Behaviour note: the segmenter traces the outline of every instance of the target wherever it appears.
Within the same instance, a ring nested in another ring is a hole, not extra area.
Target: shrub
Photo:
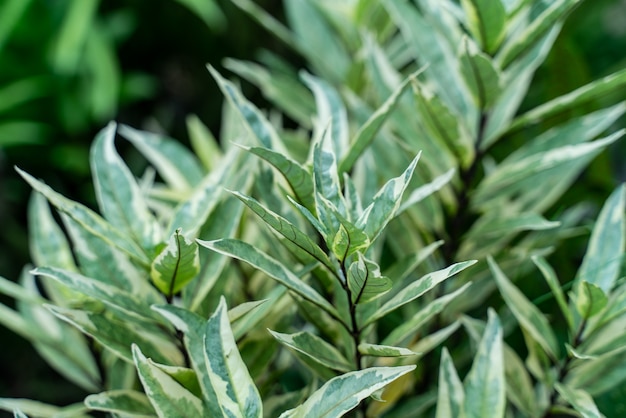
[[[266,65],[230,61],[230,68],[259,85],[279,111],[263,113],[215,69],[208,68],[228,100],[219,142],[196,118],[189,121],[193,152],[171,139],[111,123],[95,138],[90,159],[99,213],[66,198],[21,170],[20,174],[37,192],[30,203],[31,250],[36,269],[23,271],[20,287],[0,280],[0,290],[19,300],[18,313],[2,306],[0,322],[28,339],[58,373],[92,393],[81,403],[60,408],[26,400],[0,399],[0,407],[35,416],[85,416],[91,411],[104,411],[117,416],[328,416],[545,417],[560,414],[589,417],[601,416],[593,397],[615,390],[626,377],[623,358],[625,285],[620,278],[625,239],[625,188],[619,185],[600,211],[575,278],[559,277],[546,258],[562,240],[579,231],[583,213],[579,205],[547,215],[591,159],[624,134],[622,129],[596,140],[626,111],[624,102],[572,118],[528,139],[523,134],[531,125],[580,106],[626,84],[624,70],[517,115],[535,70],[545,57],[566,16],[578,1],[532,2],[443,1],[338,3],[305,1],[285,2],[293,33],[245,0],[235,1],[303,55],[315,74],[295,72],[275,57],[266,57]],[[136,177],[115,150],[116,133],[132,143],[150,164]],[[534,288],[539,270],[555,306],[545,313],[520,288]],[[280,112],[295,121],[297,129],[284,128]],[[58,211],[62,229],[46,202]]]

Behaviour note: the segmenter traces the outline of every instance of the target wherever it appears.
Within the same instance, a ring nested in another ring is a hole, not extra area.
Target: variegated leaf
[[[156,257],[153,262],[151,268],[151,278],[156,287],[166,296],[170,297],[177,293],[199,273],[200,269],[198,244],[182,235],[180,228],[172,234],[167,244]]]
[[[443,347],[439,372],[438,393],[438,397],[436,414],[436,418],[465,418],[465,394],[463,385],[454,366],[452,359],[447,349]]]
[[[387,277],[377,274],[368,267],[368,263],[360,252],[357,252],[357,260],[351,263],[348,268],[347,277],[348,287],[351,293],[352,303],[364,303],[377,298],[388,292],[392,286],[392,281]]]
[[[358,351],[363,355],[367,356],[380,357],[393,357],[414,356],[419,354],[407,348],[391,346],[387,345],[381,345],[365,343],[361,343],[358,347]]]
[[[347,372],[352,370],[352,366],[342,353],[333,346],[319,337],[309,332],[301,332],[294,334],[287,334],[275,332],[270,330],[270,333],[282,344],[308,357],[315,362],[320,364],[325,367],[342,372]]]
[[[120,414],[132,418],[146,418],[155,416],[155,411],[146,395],[142,392],[131,390],[113,390],[90,395],[85,398],[85,405],[92,410],[100,411],[115,414]]]

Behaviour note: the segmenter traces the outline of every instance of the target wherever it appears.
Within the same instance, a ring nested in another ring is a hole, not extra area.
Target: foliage
[[[244,96],[238,86],[208,67],[227,100],[219,142],[196,120],[190,124],[192,151],[169,138],[111,123],[97,135],[91,149],[90,160],[99,213],[69,199],[22,170],[17,170],[36,192],[30,202],[31,252],[36,268],[24,270],[19,286],[0,279],[0,291],[18,300],[17,312],[0,304],[0,322],[31,342],[44,359],[68,380],[92,393],[81,403],[61,408],[26,400],[0,399],[0,408],[34,416],[85,416],[95,410],[119,416],[256,416],[309,417],[333,416],[544,417],[565,414],[587,417],[601,416],[593,397],[616,390],[624,381],[624,284],[621,278],[626,236],[626,189],[619,185],[600,211],[576,277],[564,284],[546,259],[562,240],[579,232],[583,213],[579,205],[555,214],[552,208],[591,160],[625,133],[610,127],[626,110],[624,101],[565,121],[510,149],[529,126],[584,105],[626,84],[623,70],[524,112],[519,110],[535,72],[546,56],[565,19],[579,1],[534,2],[440,1],[331,2],[304,0],[285,2],[290,30],[248,0],[232,0],[305,58],[312,72],[297,72],[279,58],[266,56],[264,65],[231,60],[228,67],[260,88],[277,109],[265,114]],[[150,164],[144,173],[133,173],[114,147],[117,133],[135,146]],[[546,314],[520,288],[534,287],[538,270],[557,304]],[[282,115],[294,120],[297,130],[284,127]],[[548,319],[560,315],[568,332]]]

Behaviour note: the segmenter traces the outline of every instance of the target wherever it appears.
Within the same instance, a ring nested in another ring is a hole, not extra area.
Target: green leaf
[[[192,114],[186,117],[186,125],[192,149],[199,160],[207,171],[210,171],[216,167],[223,156],[223,154],[218,141],[207,127],[198,116]]]
[[[15,168],[18,172],[34,189],[42,194],[60,211],[65,213],[79,224],[86,230],[95,235],[100,237],[115,247],[119,248],[144,265],[149,265],[149,261],[147,256],[143,250],[131,239],[119,231],[93,211],[83,205],[66,198],[55,191],[45,184],[35,179],[31,176],[18,168]]]
[[[347,373],[330,380],[319,389],[300,406],[282,414],[279,418],[308,418],[339,417],[358,406],[361,401],[401,376],[413,371],[416,366],[386,367],[375,367]]]
[[[369,269],[365,259],[361,253],[357,251],[357,260],[351,263],[348,269],[347,275],[348,287],[351,293],[352,304],[364,303],[375,299],[387,293],[392,288],[392,282],[388,277],[382,276]]]
[[[37,401],[26,399],[22,399],[0,398],[0,409],[12,412],[18,410],[25,414],[35,417],[52,418],[89,418],[88,411],[82,401],[78,403],[62,407],[47,404]]]
[[[379,308],[371,317],[366,319],[366,325],[373,322],[400,307],[416,299],[443,281],[476,263],[476,260],[471,260],[454,264],[446,268],[427,274],[409,285]]]
[[[331,271],[335,271],[335,268],[326,254],[314,241],[310,239],[308,235],[301,231],[293,224],[288,220],[266,208],[253,198],[237,192],[230,192],[244,203],[251,209],[267,224],[280,234],[300,248],[327,267]]]
[[[600,412],[595,404],[592,397],[586,392],[580,389],[573,389],[556,381],[555,388],[562,397],[584,418],[598,418],[605,417]]]
[[[315,200],[313,196],[314,188],[313,178],[309,171],[295,161],[290,159],[284,154],[260,147],[242,147],[246,150],[262,158],[274,166],[286,179],[295,195],[296,200],[310,211],[315,212]]]
[[[356,222],[356,227],[361,229],[365,232],[372,242],[375,240],[384,228],[395,215],[400,206],[402,196],[406,189],[412,177],[421,153],[418,153],[404,172],[400,176],[390,180],[377,192],[370,204]]]
[[[209,27],[216,30],[224,29],[227,21],[226,18],[220,9],[217,2],[212,1],[194,0],[176,0],[180,3],[188,8],[204,21],[204,23]]]
[[[202,401],[195,396],[170,376],[162,370],[150,359],[146,358],[139,348],[136,344],[132,344],[132,351],[134,362],[136,367],[142,384],[147,395],[157,414],[161,418],[165,418],[177,416],[181,417],[190,415],[199,417],[204,416]]]
[[[315,190],[316,208],[320,218],[328,228],[334,229],[338,224],[337,220],[333,219],[334,222],[325,222],[323,209],[324,205],[319,202],[321,198],[331,203],[332,212],[339,212],[342,216],[347,217],[346,208],[343,195],[341,193],[341,188],[337,170],[337,166],[336,155],[324,149],[323,144],[329,143],[328,136],[330,131],[326,130],[323,139],[314,145],[313,158],[313,175]]]
[[[146,395],[144,393],[133,390],[114,390],[88,395],[85,399],[85,406],[93,410],[111,413],[112,414],[121,414],[125,416],[141,418],[154,416],[155,411]]]
[[[555,24],[564,19],[565,15],[573,9],[581,0],[556,0],[525,28],[523,32],[511,38],[508,42],[504,44],[497,57],[501,64],[501,68],[506,68],[535,45]]]
[[[487,55],[479,51],[474,44],[470,42],[468,38],[464,38],[462,49],[459,52],[461,74],[466,84],[470,91],[475,102],[479,109],[490,109],[499,97],[502,91],[501,85],[502,77],[499,70],[491,58]],[[464,0],[463,3],[474,1],[486,2],[486,0]],[[499,0],[487,1],[491,4],[500,4]]]
[[[548,221],[542,216],[535,213],[502,213],[497,213],[494,215],[489,214],[480,218],[471,228],[466,235],[467,240],[475,240],[480,237],[498,237],[521,231],[537,231],[551,229],[558,227],[560,223],[556,221]]]
[[[68,309],[47,305],[48,309],[59,318],[73,325],[83,333],[90,336],[121,358],[131,362],[132,358],[131,347],[132,343],[141,344],[146,352],[160,362],[171,364],[182,364],[183,358],[176,345],[170,341],[170,337],[155,325],[149,326],[139,323],[136,328],[128,326],[127,321],[111,312],[104,311],[100,312],[91,312],[84,310]]]
[[[216,252],[236,258],[246,262],[267,274],[280,283],[326,311],[335,318],[339,318],[339,314],[333,306],[311,287],[300,279],[285,266],[254,247],[244,242],[232,239],[220,239],[222,240],[209,241],[197,240],[199,244]]]
[[[341,352],[332,345],[321,338],[309,332],[301,332],[293,334],[286,334],[277,332],[270,330],[271,335],[282,344],[306,356],[315,362],[325,367],[342,372],[349,372],[353,367]]]
[[[476,39],[483,50],[490,54],[495,53],[504,38],[507,20],[506,11],[503,4],[500,0],[461,0],[461,4],[465,12],[467,26],[473,37]]]
[[[504,417],[506,402],[505,394],[506,390],[502,335],[502,329],[498,318],[494,311],[490,309],[488,322],[473,363],[464,383],[465,391],[465,411],[467,418],[482,418],[487,417],[500,418]]]
[[[117,153],[114,146],[114,140],[116,128],[115,123],[111,123],[98,134],[91,148],[90,160],[97,200],[104,218],[121,231],[132,236],[144,249],[148,250],[155,246],[160,234],[156,220],[148,209],[146,202],[134,177],[124,162]]]
[[[519,289],[513,285],[491,257],[488,257],[488,263],[497,285],[507,305],[520,324],[539,344],[552,359],[558,359],[559,348],[557,340],[546,317],[539,310],[539,309],[528,300]]]
[[[381,357],[395,357],[412,356],[420,354],[406,348],[386,345],[381,345],[365,343],[358,344],[358,350],[361,354],[366,356]]]
[[[199,184],[204,176],[204,172],[200,163],[194,155],[177,141],[153,133],[137,130],[125,125],[121,125],[118,133],[132,143],[153,165],[161,176],[172,189],[184,192],[190,191],[198,184]]]
[[[205,360],[210,380],[214,388],[221,388],[216,392],[221,410],[224,416],[243,417],[262,417],[262,405],[259,393],[240,355],[229,323],[225,299],[221,296],[219,305],[215,313],[207,320],[204,338],[205,352]]]
[[[154,305],[153,310],[160,314],[174,325],[177,329],[183,333],[183,341],[193,368],[197,375],[199,383],[203,393],[206,407],[210,416],[218,416],[222,415],[216,391],[211,381],[205,359],[205,351],[204,338],[206,325],[206,321],[198,315],[183,308],[168,304],[169,305]]]
[[[465,418],[465,394],[463,385],[454,366],[452,359],[446,347],[443,347],[439,371],[438,393],[438,397],[436,414],[436,418]]]
[[[560,309],[566,320],[571,331],[574,331],[574,323],[572,315],[567,304],[563,290],[554,270],[543,257],[533,256],[532,260],[541,272],[549,286],[558,304]]]
[[[165,295],[170,297],[177,293],[199,273],[200,267],[198,245],[181,234],[181,230],[178,228],[170,238],[166,247],[157,255],[152,264],[151,268],[150,277],[157,288]]]
[[[589,319],[601,311],[606,307],[608,300],[607,296],[600,287],[583,280],[577,282],[574,299],[574,302],[577,310],[583,319]]]
[[[606,201],[593,229],[589,244],[576,278],[576,283],[584,281],[597,286],[606,294],[611,291],[620,274],[621,257],[626,250],[626,221],[624,213],[626,212],[626,187],[622,185],[617,188]]]
[[[350,171],[358,159],[372,142],[392,111],[394,110],[397,103],[410,84],[423,70],[424,69],[420,69],[405,79],[387,99],[368,119],[359,129],[350,144],[346,153],[341,155],[338,170],[339,173],[345,173]]]

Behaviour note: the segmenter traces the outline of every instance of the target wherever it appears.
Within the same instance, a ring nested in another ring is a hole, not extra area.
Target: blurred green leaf
[[[465,12],[468,27],[473,36],[479,43],[482,49],[487,53],[492,54],[497,50],[505,35],[505,31],[507,22],[505,8],[500,0],[461,0],[461,4]]]

